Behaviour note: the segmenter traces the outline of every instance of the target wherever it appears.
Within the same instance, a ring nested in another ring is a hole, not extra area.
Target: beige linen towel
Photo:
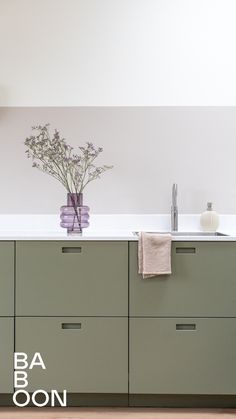
[[[171,274],[171,234],[154,234],[142,232],[139,235],[138,255],[139,263],[139,271],[143,276],[143,278],[149,278],[158,275],[166,275]]]

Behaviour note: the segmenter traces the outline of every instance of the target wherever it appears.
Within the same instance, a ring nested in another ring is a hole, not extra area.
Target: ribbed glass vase
[[[70,234],[81,235],[83,229],[89,227],[89,207],[83,205],[83,194],[81,193],[75,194],[77,193],[67,193],[67,205],[60,208],[60,220],[61,218],[60,226],[67,229],[67,233]]]

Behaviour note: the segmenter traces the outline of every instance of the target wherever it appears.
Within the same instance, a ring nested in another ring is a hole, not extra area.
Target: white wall
[[[236,57],[235,50],[236,28],[235,22],[236,8],[236,0],[0,0],[0,106],[20,106],[139,105],[236,105]]]
[[[85,203],[89,205],[93,213],[166,213],[170,212],[171,188],[173,181],[179,184],[179,213],[199,213],[203,211],[207,201],[213,201],[217,210],[222,213],[236,213],[235,155],[236,147],[236,107],[98,107],[12,108],[0,108],[0,213],[57,213],[61,205],[65,203],[65,191],[56,180],[31,167],[31,163],[25,156],[24,138],[30,134],[32,125],[50,122],[52,128],[57,127],[73,146],[81,145],[84,141],[92,141],[96,144],[105,148],[99,162],[103,164],[113,164],[115,169],[104,174],[103,178],[90,184],[85,193]]]
[[[236,112],[236,64],[235,44],[236,34],[236,0],[0,0],[0,212],[57,212],[59,207],[64,201],[64,191],[53,180],[33,170],[24,155],[23,141],[33,124],[47,122],[61,129],[71,143],[76,144],[91,139],[105,148],[104,162],[115,164],[115,169],[87,191],[86,198],[93,212],[168,212],[170,205],[170,189],[173,181],[179,182],[179,204],[181,212],[201,212],[207,200],[213,200],[219,212],[236,212],[235,166]],[[171,107],[171,105],[220,105],[220,107]],[[117,106],[155,106],[148,108],[111,108]]]

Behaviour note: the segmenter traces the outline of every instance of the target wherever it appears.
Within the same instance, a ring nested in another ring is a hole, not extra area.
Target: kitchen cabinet
[[[35,352],[40,352],[46,367],[46,371],[39,366],[27,371],[29,384],[26,390],[30,392],[39,389],[49,390],[56,389],[60,391],[66,390],[70,393],[128,393],[128,318],[90,317],[16,317],[16,350],[20,352],[26,352],[31,360]]]
[[[129,267],[130,286],[129,291],[130,295],[129,354],[129,389],[133,405],[139,404],[138,395],[142,397],[146,395],[161,396],[198,396],[223,395],[227,396],[236,394],[236,371],[234,359],[236,350],[236,278],[235,274],[236,258],[236,242],[179,242],[172,242],[172,274],[143,279],[138,273],[137,262],[138,242],[130,242],[129,247],[130,262]]]
[[[14,242],[0,242],[0,316],[14,316]]]
[[[144,397],[184,397],[203,396],[232,397],[236,394],[236,373],[234,365],[234,356],[236,352],[236,281],[235,276],[236,242],[172,242],[172,275],[143,279],[138,273],[137,252],[138,242],[118,241],[32,241],[0,242],[0,283],[2,287],[0,295],[0,394],[13,392],[13,351],[26,352],[30,360],[35,352],[40,352],[47,370],[37,367],[27,371],[29,384],[26,390],[32,392],[39,389],[60,391],[65,390],[71,395],[84,396],[84,404],[95,405],[101,395],[100,403],[104,405],[110,396],[115,397],[110,403],[127,405],[129,392],[131,405],[140,405]]]
[[[46,242],[17,242],[16,247],[16,351],[27,353],[30,360],[35,352],[40,352],[46,366],[46,371],[39,367],[28,371],[29,392],[39,389],[60,391],[65,390],[69,393],[84,394],[121,394],[127,398],[128,390],[128,242],[88,241],[48,241]]]
[[[236,340],[236,318],[131,318],[130,325],[130,393],[139,394],[185,394],[208,395],[212,394],[223,395],[236,394],[236,366],[235,362]]]
[[[16,249],[16,315],[21,316],[128,316],[128,242],[112,242],[104,241],[98,242],[90,241],[75,241],[65,242],[61,241],[29,242],[17,242]]]
[[[154,277],[149,279],[143,280],[137,269],[137,242],[130,242],[130,315],[133,317],[139,316],[144,317],[163,317],[161,316],[179,317],[183,316],[192,317],[196,316],[203,317],[236,317],[236,242],[206,242],[172,242],[172,274]]]
[[[2,242],[0,244],[0,394],[11,393],[13,390],[13,364],[14,342],[14,242]]]
[[[0,320],[0,394],[11,393],[13,392],[13,364],[14,342],[14,318],[1,317]]]

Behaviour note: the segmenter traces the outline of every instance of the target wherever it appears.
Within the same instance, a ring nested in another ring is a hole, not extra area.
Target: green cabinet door
[[[232,242],[205,242],[172,242],[172,274],[159,276],[144,280],[138,273],[137,254],[138,244],[135,242],[130,243],[130,316],[152,317],[174,316],[227,317],[236,316],[236,243]]]
[[[18,317],[16,321],[16,352],[27,352],[30,361],[35,352],[40,352],[46,367],[46,371],[38,366],[28,371],[28,377],[29,385],[26,391],[33,391],[39,389],[49,390],[54,389],[59,391],[66,390],[72,393],[128,393],[128,318],[89,318],[85,317],[45,318],[24,318]]]
[[[72,241],[60,242],[43,241],[39,242],[18,242],[16,252],[16,315],[57,316],[127,316],[128,312],[128,242],[112,242]]]
[[[164,318],[160,319],[148,318],[131,318],[130,325],[130,392],[136,394],[236,394],[236,365],[235,361],[236,347],[236,319],[231,318],[225,319],[201,318]]]
[[[14,242],[0,242],[0,316],[13,316],[14,314]]]
[[[0,318],[0,393],[13,393],[13,366],[14,344],[14,322],[13,318]]]

